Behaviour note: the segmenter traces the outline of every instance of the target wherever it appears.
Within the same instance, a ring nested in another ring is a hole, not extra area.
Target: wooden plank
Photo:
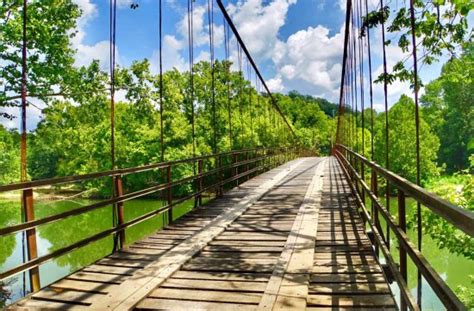
[[[99,293],[106,294],[115,288],[116,288],[120,285],[118,285],[107,283],[102,283],[82,281],[76,280],[63,279],[59,281],[50,285],[50,288],[55,289],[63,289],[79,291],[95,293]]]
[[[107,274],[105,273],[94,273],[81,271],[73,274],[67,277],[67,279],[72,280],[79,280],[93,282],[119,284],[124,281],[127,277],[126,275]]]
[[[396,308],[390,288],[374,255],[373,248],[364,231],[363,225],[354,202],[351,198],[343,203],[332,204],[330,209],[325,207],[320,211],[319,226],[321,230],[317,235],[313,267],[310,281],[308,298],[307,302],[309,309],[317,310],[350,308],[350,310],[371,308],[375,309]],[[340,196],[347,198],[351,195],[350,188],[345,186],[347,182],[338,172],[338,163],[331,159],[330,172],[327,177],[332,188],[325,192],[325,203],[340,202]]]
[[[17,303],[14,307],[15,310],[49,310],[53,309],[66,310],[83,310],[85,306],[81,305],[75,304],[68,302],[56,302],[43,300],[31,299],[27,299],[29,300],[24,300]]]
[[[378,262],[374,259],[376,258],[368,259],[363,259],[360,257],[349,257],[347,258],[334,258],[316,259],[313,261],[314,265],[318,265],[320,266],[324,265],[328,266],[345,265],[378,265]]]
[[[383,270],[377,265],[359,265],[355,266],[343,265],[339,265],[337,266],[314,266],[312,270],[312,273],[369,273],[380,272]]]
[[[84,272],[103,273],[109,274],[124,275],[129,275],[127,276],[133,275],[133,273],[137,271],[137,268],[114,267],[112,266],[96,265],[94,264],[84,268],[82,271]]]
[[[206,271],[213,271],[236,272],[266,272],[271,273],[274,268],[274,264],[249,264],[251,263],[244,264],[237,262],[233,262],[235,263],[230,263],[225,265],[217,266],[211,266],[200,264],[187,263],[182,266],[182,270]]]
[[[393,297],[387,294],[376,295],[372,294],[366,295],[354,295],[350,296],[344,295],[329,295],[319,294],[315,295],[309,294],[308,299],[308,305],[313,306],[320,306],[343,307],[394,307],[395,303]]]
[[[218,280],[202,280],[184,279],[180,279],[170,278],[164,282],[161,286],[161,288],[170,288],[193,289],[223,290],[235,291],[254,292],[263,292],[265,290],[266,284],[262,282],[240,281],[232,281],[228,280],[224,281]],[[183,295],[188,291],[182,291]]]
[[[382,273],[358,274],[342,274],[319,273],[317,274],[312,274],[310,279],[310,283],[336,283],[340,284],[345,283],[386,283],[387,281]]]
[[[37,299],[45,301],[62,302],[68,303],[73,302],[76,304],[80,304],[86,306],[90,305],[92,303],[92,299],[98,296],[104,296],[100,294],[87,292],[70,290],[46,288],[42,290],[37,293],[32,295],[32,299]]]
[[[238,311],[255,310],[255,306],[251,304],[237,304],[214,302],[189,301],[185,300],[175,299],[167,299],[147,298],[142,301],[138,304],[137,309],[144,310],[167,310],[171,309],[178,310],[215,310]]]
[[[144,267],[150,263],[150,261],[138,260],[130,260],[122,259],[112,258],[108,257],[110,258],[105,258],[98,261],[96,264],[101,265],[124,267],[142,268]]]
[[[283,249],[283,245],[279,246],[260,246],[262,245],[254,246],[250,245],[244,246],[234,246],[230,247],[225,245],[217,245],[213,246],[207,246],[202,250],[213,252],[211,251],[228,252],[247,252],[245,253],[254,252],[258,253],[263,252],[276,252],[280,253]]]
[[[192,259],[185,264],[188,265],[190,264],[195,265],[207,265],[211,267],[220,266],[229,266],[240,265],[244,266],[249,265],[271,265],[275,264],[278,258],[244,258],[240,257],[226,258],[216,258],[202,257],[198,257]]]
[[[280,252],[225,252],[211,251],[213,252],[205,251],[201,251],[199,255],[200,258],[225,258],[232,259],[230,258],[253,259],[257,258],[270,259],[276,259],[280,256]]]
[[[298,212],[282,253],[267,285],[263,296],[259,304],[259,309],[268,309],[268,310],[285,308],[304,309],[306,306],[306,298],[308,291],[309,274],[312,264],[314,253],[315,244],[314,243],[317,230],[317,225],[318,209],[322,186],[322,182],[321,175],[323,171],[325,161],[324,160],[319,163],[315,169],[310,171],[312,177],[303,197]],[[301,189],[305,184],[301,182],[300,187]]]
[[[285,245],[285,241],[259,241],[261,240],[254,241],[250,240],[246,241],[233,241],[219,240],[215,240],[209,243],[210,246],[218,246],[237,247],[241,246],[254,247],[259,247],[278,246],[282,247]]]
[[[175,279],[179,278],[186,279],[212,280],[218,280],[241,281],[264,282],[268,281],[270,277],[270,273],[240,273],[218,272],[210,272],[188,271],[177,271],[172,277]]]
[[[279,182],[303,162],[302,160],[292,162],[285,169],[281,171],[271,179],[255,188],[243,199],[219,216],[212,220],[206,228],[176,246],[146,268],[136,272],[133,277],[125,281],[109,294],[109,299],[94,302],[91,307],[98,309],[113,309],[117,308],[124,309],[132,308],[134,306],[156,287],[162,283],[175,272],[189,259],[197,253],[218,235],[223,232],[226,227],[234,221],[255,202],[257,201]],[[271,268],[264,265],[255,265],[259,268],[259,272],[269,271]],[[242,267],[235,266],[229,268],[240,271]],[[188,270],[201,267],[196,267],[190,266]],[[265,243],[273,243],[271,240]],[[221,270],[230,272],[233,270]]]
[[[387,283],[348,283],[344,284],[326,283],[314,283],[309,285],[309,294],[347,294],[345,295],[353,294],[381,294],[379,293],[387,294],[391,294],[390,289]]]
[[[191,289],[187,289],[183,298],[183,291],[178,289],[168,288],[158,288],[150,293],[149,298],[181,299],[197,301],[219,302],[234,303],[256,304],[260,301],[261,295],[260,293],[250,292],[229,292],[218,290],[220,291],[208,291]]]
[[[311,306],[306,308],[306,311],[336,311],[334,310],[343,311],[373,311],[377,310],[390,311],[397,311],[400,310],[396,307],[387,307],[387,306],[375,308],[365,307],[339,307],[335,308],[331,307],[313,307]]]
[[[287,237],[286,236],[276,235],[250,235],[234,234],[236,235],[231,235],[221,236],[217,237],[214,241],[253,241],[251,242],[258,241],[280,241],[282,242],[286,241]]]

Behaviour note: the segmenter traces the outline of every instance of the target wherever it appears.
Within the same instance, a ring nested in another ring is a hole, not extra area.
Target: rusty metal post
[[[405,196],[404,192],[398,189],[398,217],[399,225],[400,229],[406,232],[406,205]],[[406,283],[407,281],[407,255],[406,251],[403,247],[399,247],[399,252],[400,272]],[[401,295],[400,299],[401,303],[400,310],[407,310],[407,304],[402,295]]]
[[[238,176],[239,170],[238,166],[235,166],[232,170],[232,177]],[[237,154],[233,153],[232,156],[232,161],[233,165],[238,163],[238,158]],[[239,186],[239,180],[237,177],[236,182],[236,186]]]
[[[34,209],[33,189],[25,189],[22,193],[22,206],[25,217],[26,222],[35,220]],[[27,255],[28,261],[32,260],[37,258],[37,249],[36,232],[35,228],[26,230]],[[36,292],[40,290],[41,287],[40,282],[39,267],[34,267],[29,270],[30,285],[32,292]]]
[[[223,191],[223,187],[222,182],[223,178],[222,173],[222,160],[221,155],[217,155],[216,161],[217,163],[218,173],[217,171],[218,179],[217,177],[218,185],[216,188],[216,197],[220,197],[222,195]]]
[[[115,197],[119,197],[123,195],[123,186],[122,177],[123,176],[119,175],[114,177],[114,189]],[[122,225],[124,222],[124,206],[123,202],[119,202],[114,205],[116,210],[117,218],[118,222],[117,225]],[[118,231],[118,235],[120,244],[120,248],[124,247],[126,242],[125,235],[125,230]]]
[[[167,202],[168,206],[172,204],[172,167],[173,166],[169,165],[167,167]],[[173,210],[171,206],[168,210],[168,224],[173,222]]]
[[[203,177],[201,176],[198,179],[198,193],[199,191],[198,200],[198,206],[202,206],[202,194],[201,192],[203,188]],[[203,168],[203,161],[201,158],[198,162],[198,174],[200,175],[202,174]]]
[[[361,184],[361,193],[362,201],[365,207],[366,203],[366,196],[365,189]],[[361,160],[361,178],[365,183],[365,169],[364,164]]]
[[[245,157],[246,161],[247,161],[251,158],[249,158],[249,153],[247,150],[245,153]],[[246,166],[245,171],[247,173],[248,173],[249,169],[249,163],[247,162]],[[250,178],[249,174],[247,174],[246,175],[246,180],[249,180]]]
[[[372,168],[371,175],[371,183],[372,191],[377,198],[378,196],[378,188],[377,173]],[[372,216],[375,226],[380,233],[382,233],[380,225],[378,210],[379,209],[375,208],[374,203],[372,203],[372,208],[373,214]],[[375,252],[378,258],[379,254],[379,249],[377,245],[375,245]]]

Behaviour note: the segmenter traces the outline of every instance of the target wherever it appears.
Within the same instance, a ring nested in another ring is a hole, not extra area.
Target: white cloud
[[[133,0],[117,0],[117,2],[116,2],[118,7],[121,8],[129,7],[133,2]]]
[[[277,47],[280,45],[278,37],[278,33],[280,29],[285,23],[285,19],[290,5],[295,4],[297,0],[275,0],[265,6],[262,0],[247,0],[249,1],[239,2],[235,5],[230,3],[227,9],[243,40],[257,62],[260,62],[266,59],[279,57]]]
[[[340,81],[342,53],[343,39],[343,32],[342,28],[338,34],[330,36],[329,29],[322,26],[308,28],[297,32],[288,37],[287,41],[278,43],[279,51],[275,56],[273,60],[279,73],[286,91],[296,86],[299,91],[311,94],[324,94],[329,99],[334,100],[338,90]]]
[[[183,71],[187,68],[187,64],[184,59],[181,55],[180,51],[185,47],[183,42],[176,39],[176,37],[169,35],[165,35],[163,39],[163,70],[165,71],[174,68],[178,69],[179,71]],[[155,73],[159,73],[159,50],[155,50],[152,55],[150,60],[151,66],[151,71]]]
[[[277,75],[275,78],[271,79],[269,79],[266,83],[271,92],[282,92],[284,89],[283,82],[280,75]]]
[[[76,36],[71,40],[72,48],[77,51],[75,58],[75,66],[81,66],[90,64],[94,60],[99,60],[100,64],[102,70],[107,70],[110,68],[109,55],[109,40],[104,40],[91,45],[85,44],[83,42],[86,35],[85,28],[90,21],[98,16],[98,10],[96,5],[90,0],[73,0],[74,3],[78,5],[82,12],[81,16],[77,22]],[[116,49],[116,58],[120,63],[120,57],[117,46]],[[126,1],[124,0],[119,0],[117,5],[124,5]]]

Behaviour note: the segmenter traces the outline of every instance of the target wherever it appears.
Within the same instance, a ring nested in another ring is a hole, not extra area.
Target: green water
[[[440,249],[435,241],[427,235],[423,235],[422,240],[422,253],[434,269],[455,293],[458,286],[464,286],[468,288],[473,288],[470,279],[470,275],[474,276],[474,261],[470,260],[463,256],[450,253],[447,249]],[[428,283],[423,278],[422,283],[422,310],[441,310],[445,309],[444,307]],[[417,270],[414,264],[408,255],[408,285],[415,300],[417,299]],[[393,232],[390,233],[391,247],[390,251],[393,259],[399,264],[399,250],[397,241]],[[416,202],[411,199],[406,199],[407,217],[407,221],[411,214],[415,213],[416,207]],[[397,212],[397,199],[393,197],[390,201],[391,214],[396,218],[398,217]],[[409,238],[413,245],[417,245],[417,231],[408,229],[407,233]],[[397,286],[393,282],[392,289],[398,299],[399,293]],[[386,223],[380,215],[382,229],[383,227],[386,235]],[[366,202],[371,202],[368,198]]]
[[[37,244],[39,257],[112,227],[112,206],[107,206],[87,213],[67,218],[53,223],[40,226],[37,230]],[[112,251],[113,245],[112,237],[107,237],[48,262],[40,266],[40,277],[42,286],[49,284],[107,255]],[[0,237],[0,273],[10,269],[22,263],[23,253],[22,247],[23,243],[23,235],[19,233]],[[77,199],[79,200],[55,201],[35,201],[35,218],[39,219],[93,203],[95,202],[91,200]],[[163,206],[163,201],[149,199],[142,199],[124,202],[125,222]],[[128,244],[150,234],[163,226],[164,215],[159,215],[125,230]],[[0,200],[0,228],[21,223],[20,201]],[[5,282],[4,286],[10,294],[9,300],[3,302],[7,304],[24,296],[23,287],[29,288],[28,276],[24,278],[23,274],[18,274]],[[192,208],[194,202],[185,202],[174,209],[175,218],[182,215]],[[0,307],[2,306],[2,296],[0,290]]]
[[[112,207],[104,207],[88,213],[72,217],[50,224],[39,226],[37,233],[37,239],[39,256],[43,255],[112,227]],[[61,257],[43,264],[40,268],[41,282],[43,286],[55,281],[109,254],[113,246],[112,238],[108,237],[69,253]],[[450,254],[446,249],[440,250],[434,241],[427,236],[423,237],[423,254],[434,268],[453,290],[460,285],[471,287],[469,275],[474,273],[474,267],[473,262],[461,256]],[[22,263],[22,234],[17,234],[0,237],[0,273]],[[36,201],[35,206],[36,219],[42,218],[93,203],[93,200],[70,200],[68,201]],[[126,230],[127,243],[137,240],[161,228],[163,223],[163,216],[159,215]],[[129,220],[161,207],[163,203],[157,200],[148,199],[144,200],[133,200],[125,203],[125,219]],[[16,224],[21,220],[20,201],[0,200],[0,227]],[[443,308],[437,297],[425,281],[422,292],[423,310],[439,310]],[[23,297],[23,275],[19,274],[7,281],[6,287],[11,293],[8,303]],[[413,264],[409,259],[409,286],[416,297],[416,271]],[[175,210],[178,216],[191,209],[193,202],[186,202]],[[392,255],[398,262],[398,249],[392,233]],[[409,232],[410,239],[416,243],[416,232]],[[396,210],[396,199],[391,203],[392,211]],[[413,202],[407,201],[407,208],[413,208]],[[397,288],[393,284],[392,289],[397,293]],[[25,288],[29,288],[27,277]]]

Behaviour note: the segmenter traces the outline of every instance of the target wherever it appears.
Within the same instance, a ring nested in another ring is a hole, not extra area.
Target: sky
[[[294,90],[306,95],[325,98],[333,102],[338,102],[344,35],[345,0],[222,0],[269,87],[272,91],[285,93]],[[159,67],[158,0],[117,0],[118,6],[117,15],[116,50],[118,66],[128,66],[135,60],[149,59],[152,71],[157,72]],[[76,52],[75,66],[88,65],[94,58],[99,60],[103,69],[109,70],[109,0],[73,0],[81,9],[83,13],[77,22],[77,33],[71,43]],[[163,0],[163,63],[165,71],[172,68],[183,70],[188,69],[187,19],[187,0]],[[194,21],[194,49],[195,61],[209,60],[209,47],[207,9],[207,0],[195,0],[193,17]],[[223,17],[216,4],[214,10],[215,51],[218,59],[224,58],[224,46]],[[382,52],[380,29],[374,29],[371,33],[374,77],[382,72],[381,58]],[[388,89],[389,106],[396,102],[402,93],[412,94],[407,84],[395,82]],[[407,55],[393,44],[387,47],[388,68]],[[423,68],[420,75],[425,82],[432,80],[440,74],[441,62],[432,66]],[[381,85],[374,85],[374,106],[376,110],[383,111],[383,90]],[[28,127],[33,130],[40,118],[40,111],[30,111]],[[236,63],[237,53],[235,39],[231,39],[231,59]],[[9,127],[16,127],[19,120],[9,121],[0,121]],[[374,9],[378,4],[378,0],[369,0],[369,9]],[[139,4],[137,9],[129,8],[132,1]],[[386,38],[397,40],[392,34]]]

